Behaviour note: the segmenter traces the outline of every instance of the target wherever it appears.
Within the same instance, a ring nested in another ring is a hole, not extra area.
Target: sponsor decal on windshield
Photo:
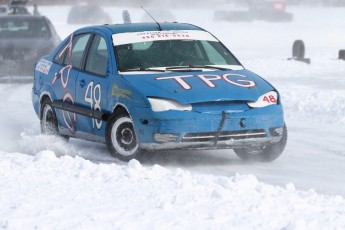
[[[180,39],[197,40],[213,41],[217,42],[218,40],[214,36],[209,33],[204,31],[194,30],[169,30],[165,31],[151,31],[137,32],[121,33],[112,35],[114,47],[115,46],[127,44],[143,42],[157,41],[166,40],[182,40]]]

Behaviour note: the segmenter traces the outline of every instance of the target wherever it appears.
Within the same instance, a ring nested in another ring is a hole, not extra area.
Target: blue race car
[[[107,148],[113,156],[125,161],[142,156],[143,152],[164,149],[233,149],[239,157],[246,160],[271,161],[277,158],[284,150],[287,140],[287,134],[279,92],[269,83],[254,73],[245,69],[229,50],[216,38],[210,33],[194,25],[178,23],[130,23],[124,24],[93,26],[79,29],[66,38],[51,54],[40,59],[36,64],[32,95],[33,106],[41,122],[41,130],[43,134],[53,134],[66,138],[73,137],[106,143]]]

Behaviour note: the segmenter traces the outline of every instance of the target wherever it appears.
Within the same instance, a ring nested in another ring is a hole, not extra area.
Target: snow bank
[[[0,227],[6,229],[19,229],[24,227],[28,229],[78,229],[82,228],[95,229],[131,229],[135,228],[152,229],[172,228],[187,229],[345,229],[345,199],[339,196],[322,196],[312,190],[306,191],[297,191],[293,184],[287,184],[285,188],[260,183],[254,175],[237,175],[233,177],[226,177],[207,175],[194,175],[182,169],[169,170],[159,165],[154,165],[150,167],[143,167],[138,161],[134,160],[125,165],[111,164],[96,164],[79,157],[64,156],[58,157],[51,150],[43,150],[33,156],[19,153],[0,153]]]

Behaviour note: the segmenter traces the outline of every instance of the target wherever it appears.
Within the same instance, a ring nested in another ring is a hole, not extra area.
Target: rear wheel
[[[41,128],[41,132],[42,134],[53,135],[57,135],[59,134],[58,129],[58,125],[55,111],[53,107],[51,105],[51,101],[49,98],[45,98],[42,103],[41,117],[40,122]]]
[[[67,136],[63,136],[59,134],[57,117],[54,109],[51,105],[51,101],[49,98],[45,98],[42,103],[41,110],[41,120],[40,118],[41,133],[47,135],[61,136],[64,140],[68,141],[68,137]]]
[[[282,153],[283,152],[287,142],[287,129],[285,125],[284,124],[283,134],[281,139],[279,142],[267,145],[263,147],[253,148],[255,147],[246,147],[238,149],[234,149],[235,152],[237,156],[246,161],[254,161],[269,162],[274,160],[278,158]]]

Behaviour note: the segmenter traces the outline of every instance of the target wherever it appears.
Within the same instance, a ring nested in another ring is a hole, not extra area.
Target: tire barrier
[[[292,51],[292,58],[287,59],[290,60],[294,60],[304,62],[308,64],[310,64],[311,61],[310,58],[305,58],[305,46],[303,40],[295,40],[293,44]]]
[[[339,55],[338,59],[343,60],[345,60],[345,50],[339,50]]]

